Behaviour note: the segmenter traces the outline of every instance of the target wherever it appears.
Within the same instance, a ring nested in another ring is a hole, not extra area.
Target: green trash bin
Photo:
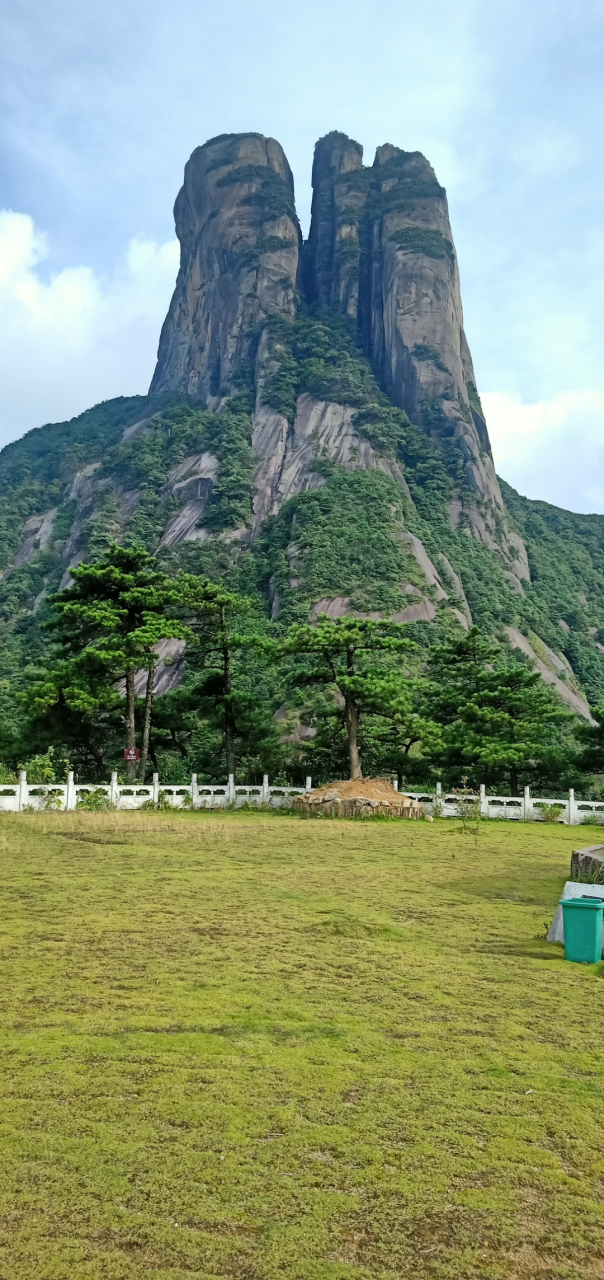
[[[602,956],[602,943],[604,899],[584,897],[560,900],[563,911],[565,958],[569,961],[590,964],[598,962]]]

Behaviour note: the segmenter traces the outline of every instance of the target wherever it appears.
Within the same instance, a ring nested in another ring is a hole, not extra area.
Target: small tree
[[[362,778],[359,736],[362,713],[391,713],[398,700],[402,708],[405,699],[401,689],[403,674],[380,666],[378,655],[395,655],[416,650],[417,646],[402,634],[403,628],[400,624],[347,616],[333,621],[323,614],[315,626],[308,624],[294,624],[280,648],[281,653],[307,657],[306,663],[299,665],[292,678],[296,684],[316,687],[324,690],[332,686],[342,698],[347,739],[350,775],[353,780]]]

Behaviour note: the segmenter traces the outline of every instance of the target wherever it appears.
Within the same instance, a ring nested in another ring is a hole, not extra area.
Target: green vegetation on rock
[[[391,234],[389,238],[402,251],[418,254],[437,259],[449,258],[452,262],[455,256],[453,246],[441,233],[435,230],[421,226],[408,226]]]
[[[260,206],[262,221],[275,220],[283,216],[289,216],[295,223],[296,215],[293,191],[290,185],[280,174],[270,167],[261,165],[244,165],[232,169],[217,182],[218,188],[238,184],[259,184],[259,189],[254,191],[244,198],[244,203]]]

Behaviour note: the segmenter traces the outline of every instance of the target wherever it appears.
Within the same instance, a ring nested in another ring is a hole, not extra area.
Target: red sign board
[[[128,747],[124,749],[124,759],[127,761],[138,761],[140,758],[140,750],[137,748],[132,748]]]

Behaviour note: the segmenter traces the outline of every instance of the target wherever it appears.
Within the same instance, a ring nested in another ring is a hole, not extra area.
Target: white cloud
[[[2,209],[0,213],[0,446],[44,422],[68,419],[101,399],[146,392],[152,374],[160,326],[167,310],[178,266],[178,242],[162,244],[134,239],[110,278],[102,279],[88,266],[69,267],[45,279],[42,266],[48,251],[46,238],[38,231],[29,215]]]
[[[539,498],[564,508],[585,513],[604,512],[604,392],[596,390],[564,391],[551,399],[523,404],[519,397],[501,392],[483,393],[481,397],[485,411],[498,473],[522,493],[532,498]]]

